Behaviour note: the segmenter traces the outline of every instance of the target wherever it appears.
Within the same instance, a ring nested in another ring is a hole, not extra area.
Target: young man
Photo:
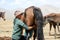
[[[22,29],[25,28],[27,30],[32,28],[27,28],[29,27],[25,24],[24,23],[21,19],[22,15],[23,14],[19,11],[16,11],[14,15],[15,15],[14,24],[13,29],[12,40],[27,40],[23,38],[24,39],[21,39],[22,35]]]

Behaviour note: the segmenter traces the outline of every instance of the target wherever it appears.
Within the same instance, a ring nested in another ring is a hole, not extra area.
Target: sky
[[[0,8],[11,9],[21,8],[24,9],[30,6],[35,6],[39,7],[45,5],[51,5],[56,7],[60,7],[60,0],[0,0]]]
[[[30,6],[34,6],[41,7],[45,5],[51,5],[49,6],[59,7],[60,9],[60,0],[0,0],[0,8],[7,9],[9,10],[10,9],[19,9],[23,10]],[[9,16],[9,19],[12,19],[14,16],[13,17],[14,13],[13,15],[14,12],[7,11],[9,12],[7,12],[6,10],[6,18],[8,18]],[[1,9],[0,10],[1,12]],[[45,13],[44,14],[45,16]],[[8,15],[8,14],[9,14],[10,15]],[[10,16],[11,16],[12,17],[10,17]]]

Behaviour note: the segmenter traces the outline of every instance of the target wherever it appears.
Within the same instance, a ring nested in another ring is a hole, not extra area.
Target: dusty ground
[[[7,21],[0,20],[0,37],[7,36],[7,37],[11,37],[13,28],[13,21],[11,20],[5,20]],[[49,24],[48,24],[43,28],[44,30],[44,36],[45,40],[60,40],[60,36],[58,31],[56,29],[57,33],[56,39],[54,39],[54,34],[53,36],[54,32],[54,31],[53,27],[51,32],[52,36],[49,36]]]

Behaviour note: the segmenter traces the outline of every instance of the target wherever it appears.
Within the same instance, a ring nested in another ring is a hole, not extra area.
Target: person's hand
[[[33,29],[33,27],[28,27],[29,30],[28,31],[34,30]]]
[[[28,27],[29,30],[33,28],[34,27]]]
[[[29,30],[27,31],[29,31],[33,30],[36,26],[34,24],[33,26],[29,26],[28,28]]]

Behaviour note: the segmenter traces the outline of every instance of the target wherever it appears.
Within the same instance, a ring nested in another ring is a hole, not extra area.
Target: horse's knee
[[[36,34],[34,35],[33,36],[33,40],[37,39],[36,38]]]

